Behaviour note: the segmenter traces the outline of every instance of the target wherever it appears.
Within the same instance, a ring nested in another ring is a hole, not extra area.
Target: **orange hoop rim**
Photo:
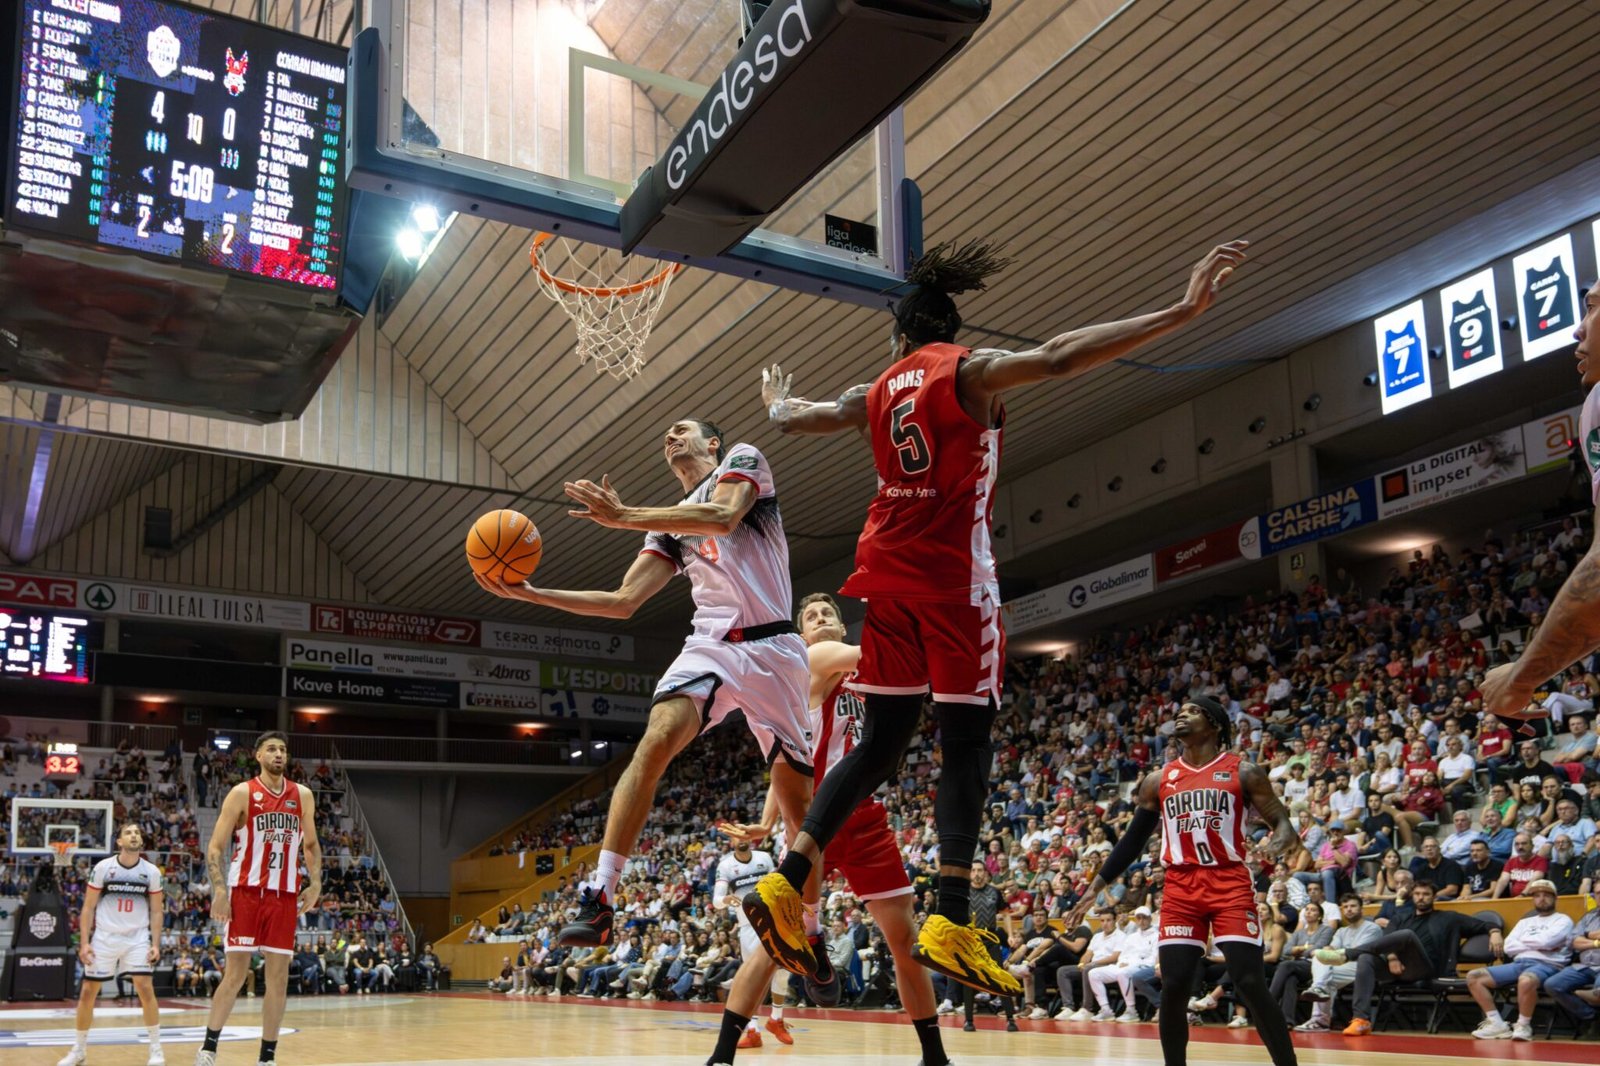
[[[648,278],[626,286],[608,287],[586,286],[557,277],[549,273],[540,261],[539,246],[554,238],[552,233],[537,233],[530,249],[530,262],[543,281],[567,293],[598,298],[633,295],[664,283],[683,268],[683,264],[675,263],[667,264],[656,274]]]
[[[51,841],[48,846],[55,852],[56,865],[65,866],[70,864],[69,853],[74,846],[73,842],[63,841]]]

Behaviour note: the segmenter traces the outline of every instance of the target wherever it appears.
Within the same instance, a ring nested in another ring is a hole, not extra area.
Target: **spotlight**
[[[1378,383],[1378,375],[1377,371],[1371,371],[1364,376],[1362,380],[1363,385],[1367,387],[1375,387]]]
[[[592,746],[594,750],[602,750],[606,748],[609,742],[603,740],[592,741]]]
[[[1203,455],[1208,455],[1212,453],[1215,447],[1215,442],[1214,438],[1208,437],[1201,442],[1198,447],[1198,452]]]
[[[1248,427],[1248,431],[1252,434],[1260,434],[1266,427],[1266,421],[1264,417],[1259,416],[1251,422]]]
[[[1082,498],[1080,493],[1075,493],[1067,500],[1067,506],[1070,508],[1075,509],[1081,506]]]
[[[1153,474],[1160,474],[1164,472],[1167,467],[1167,462],[1163,456],[1155,461],[1150,468]]]
[[[440,219],[438,211],[432,204],[420,204],[413,207],[412,219],[417,229],[423,234],[430,234],[436,232],[440,227]]]
[[[1313,393],[1304,401],[1303,408],[1308,412],[1317,410],[1320,406],[1322,399],[1319,393]]]
[[[1431,359],[1435,360],[1442,359],[1445,350],[1439,346],[1434,346],[1429,348],[1429,355]]]
[[[396,245],[401,255],[410,260],[416,260],[422,255],[425,245],[424,238],[418,230],[409,227],[400,231],[396,237]]]
[[[1118,474],[1108,483],[1107,487],[1108,491],[1117,492],[1122,488],[1123,482],[1123,478]]]
[[[1028,516],[1028,521],[1032,524],[1039,524],[1043,521],[1044,513],[1042,509],[1037,509]]]
[[[1517,327],[1518,321],[1516,315],[1510,315],[1501,320],[1501,327],[1506,331],[1514,331]]]
[[[1003,523],[995,527],[993,532],[995,539],[1003,539],[1007,536],[1008,530],[1008,526]]]

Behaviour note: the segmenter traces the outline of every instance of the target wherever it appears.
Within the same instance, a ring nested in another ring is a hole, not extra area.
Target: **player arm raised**
[[[1070,379],[1125,356],[1140,347],[1192,321],[1209,307],[1222,283],[1244,259],[1248,241],[1236,240],[1217,246],[1193,268],[1186,293],[1180,301],[1164,309],[1130,319],[1090,326],[1064,333],[1031,350],[1013,353],[991,349],[977,350],[962,364],[958,381],[964,398],[973,408],[986,409],[988,400],[1006,391],[1048,381]]]
[[[618,588],[614,590],[560,590],[534,587],[526,582],[516,585],[475,575],[477,582],[486,590],[504,598],[519,600],[586,616],[626,619],[667,584],[675,572],[672,564],[660,555],[642,551],[633,561]]]
[[[1258,766],[1252,763],[1241,763],[1239,771],[1241,785],[1251,805],[1271,829],[1271,834],[1263,846],[1267,855],[1275,859],[1287,853],[1298,844],[1299,839],[1287,810],[1274,792],[1267,774]]]
[[[1481,686],[1484,711],[1505,717],[1519,717],[1528,706],[1537,687],[1563,671],[1570,664],[1600,648],[1600,531],[1596,534],[1584,556],[1579,560],[1555,597],[1543,622],[1515,661],[1490,669]],[[1594,519],[1600,524],[1600,507]]]
[[[1146,843],[1158,826],[1159,774],[1151,773],[1141,780],[1137,790],[1133,817],[1128,827],[1115,844],[1082,896],[1062,922],[1067,929],[1077,929],[1098,895],[1109,883],[1116,881],[1143,852]]]
[[[780,366],[775,363],[771,368],[762,370],[762,402],[772,423],[783,433],[823,435],[854,429],[865,432],[868,428],[867,395],[870,386],[865,384],[854,385],[834,401],[815,402],[791,396],[792,374],[785,375]]]
[[[239,783],[231,789],[223,802],[207,848],[207,873],[212,892],[211,915],[214,920],[225,922],[231,919],[231,901],[229,897],[224,858],[229,839],[238,827],[247,809],[248,783]]]
[[[314,907],[320,895],[322,880],[322,852],[315,822],[315,799],[310,788],[304,785],[296,785],[300,795],[301,812],[300,817],[303,855],[307,871],[307,879],[298,899],[298,913],[305,914]]]
[[[726,536],[735,530],[757,501],[759,492],[755,483],[742,477],[728,477],[718,483],[709,500],[703,503],[685,503],[664,507],[632,507],[624,504],[610,485],[608,477],[604,477],[599,485],[587,480],[565,484],[566,494],[586,509],[568,511],[571,517],[585,518],[607,527],[682,536]]]
[[[93,965],[91,943],[94,931],[96,910],[103,893],[101,888],[88,884],[86,888],[80,918],[79,933],[80,939],[78,955],[86,969]]]

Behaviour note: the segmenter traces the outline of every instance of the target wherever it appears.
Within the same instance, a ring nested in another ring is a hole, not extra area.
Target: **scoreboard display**
[[[266,26],[163,0],[19,0],[12,172],[6,176],[6,214],[11,224],[48,235],[94,243],[312,289],[336,289],[344,240],[346,196],[344,157],[346,52],[342,48]]]
[[[85,617],[39,612],[26,612],[0,607],[0,678],[34,679],[86,683],[90,681],[88,661],[90,620]]]
[[[47,779],[62,781],[77,780],[82,774],[82,758],[75,743],[63,742],[52,742],[47,745],[44,771]]]

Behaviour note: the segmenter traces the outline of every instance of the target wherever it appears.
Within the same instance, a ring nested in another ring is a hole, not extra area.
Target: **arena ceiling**
[[[1140,354],[1166,369],[1275,356],[1384,309],[1414,289],[1400,265],[1494,212],[1480,262],[1520,240],[1518,211],[1495,210],[1562,183],[1600,155],[1593,86],[1600,83],[1600,37],[1583,31],[1600,0],[1546,0],[1532,26],[1522,5],[1480,0],[998,0],[986,28],[906,109],[908,170],[923,186],[928,239],[999,238],[1017,261],[996,286],[963,304],[968,323],[1028,338],[1156,308],[1178,297],[1192,262],[1220,239],[1250,238],[1253,259],[1204,321]],[[529,232],[459,216],[390,316],[360,336],[300,423],[260,429],[0,387],[0,554],[34,567],[286,594],[336,596],[446,612],[531,617],[478,591],[460,562],[461,536],[478,511],[519,505],[547,536],[540,582],[563,587],[611,586],[630,562],[639,538],[565,517],[561,481],[607,474],[630,502],[668,503],[678,495],[658,447],[664,426],[685,414],[709,417],[768,452],[777,474],[797,575],[811,574],[848,556],[874,483],[868,452],[856,439],[782,439],[766,428],[758,400],[759,367],[777,360],[794,370],[800,392],[826,396],[873,376],[886,356],[886,315],[691,270],[675,283],[642,377],[623,385],[577,365],[569,322],[536,288],[526,257]],[[1110,367],[1077,384],[1040,389],[1011,403],[1004,478],[1013,478],[1246,372],[1239,366],[1196,374]],[[222,526],[200,538],[190,559],[153,559],[139,550],[141,503],[172,503],[178,529],[246,485],[258,488],[231,523],[260,526],[221,544]],[[635,631],[679,630],[688,588],[680,582],[629,623]],[[304,4],[302,28],[348,40],[352,4]],[[255,0],[219,0],[210,6],[254,16]],[[266,3],[270,20],[286,26],[290,4]]]

